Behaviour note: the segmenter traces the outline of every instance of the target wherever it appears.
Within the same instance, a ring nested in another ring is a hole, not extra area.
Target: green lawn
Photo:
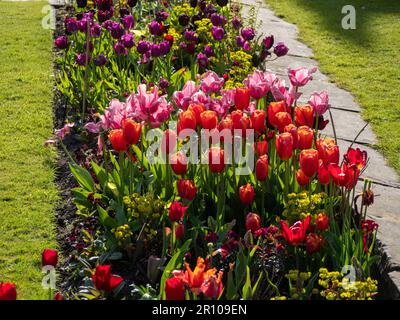
[[[12,281],[16,283],[19,299],[38,299],[47,297],[46,291],[41,288],[41,253],[43,248],[56,246],[54,238],[54,206],[57,199],[57,191],[53,181],[54,175],[55,154],[43,146],[43,142],[52,134],[51,91],[52,87],[51,44],[51,31],[42,28],[41,21],[45,15],[41,11],[47,2],[0,2],[0,152],[0,281]]]
[[[329,75],[331,80],[354,94],[358,102],[363,108],[363,118],[370,121],[379,141],[379,148],[389,160],[391,165],[400,173],[400,70],[400,1],[388,0],[267,0],[267,2],[279,17],[298,26],[301,39],[313,49],[316,58],[320,63],[321,71]],[[341,12],[343,5],[352,4],[356,10],[357,25],[355,30],[343,30],[340,22],[344,16]]]

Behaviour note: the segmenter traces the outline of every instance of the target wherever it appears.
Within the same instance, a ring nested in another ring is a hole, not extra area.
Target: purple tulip
[[[192,42],[197,42],[198,40],[198,38],[195,32],[193,31],[186,31],[184,35],[186,40]]]
[[[94,64],[97,66],[104,66],[108,61],[108,60],[105,55],[101,54],[96,58],[94,60]]]
[[[59,37],[55,39],[54,43],[56,47],[60,49],[64,49],[68,48],[69,44],[68,39],[68,37],[64,35],[63,36],[59,36]]]
[[[86,62],[86,53],[81,53],[77,54],[77,55],[75,60],[77,64],[81,66],[85,66]]]
[[[82,18],[82,19],[78,21],[78,30],[83,33],[86,33],[87,31],[88,23],[90,23],[87,18]]]
[[[130,14],[128,9],[126,8],[121,8],[119,11],[120,17],[123,18],[128,15]]]
[[[65,26],[66,32],[70,34],[75,33],[78,29],[78,25],[77,21],[73,18],[68,18],[66,17],[64,22]]]
[[[170,43],[168,41],[164,40],[165,41],[162,41],[159,45],[161,53],[161,55],[165,55],[169,53],[171,48]]]
[[[129,30],[130,29],[134,26],[134,17],[131,15],[127,15],[122,18],[122,22],[123,24],[125,29]]]
[[[125,47],[122,42],[119,41],[115,44],[114,44],[113,48],[116,54],[119,55],[126,55],[128,54],[128,50]]]
[[[242,26],[242,23],[239,17],[237,16],[235,16],[232,20],[232,24],[233,28],[238,29]]]
[[[246,51],[252,50],[251,49],[251,47],[249,42],[247,41],[245,41],[243,45],[243,49]]]
[[[161,24],[158,22],[154,20],[148,25],[149,31],[151,34],[156,36],[161,35],[162,29]]]
[[[111,7],[110,10],[98,10],[97,13],[99,22],[102,23],[109,19],[113,17],[114,11],[113,7]]]
[[[76,1],[77,3],[78,8],[85,8],[87,5],[87,0],[78,0]]]
[[[200,67],[206,68],[207,67],[209,62],[208,58],[205,54],[201,53],[200,52],[197,56],[197,63],[198,63]]]
[[[249,27],[250,28],[243,28],[241,31],[241,35],[244,39],[248,41],[252,40],[255,36],[255,32],[253,28]]]
[[[95,37],[100,37],[101,33],[101,26],[97,23],[95,23],[91,28],[91,36],[97,38]]]
[[[223,25],[225,21],[223,16],[220,15],[216,13],[213,13],[210,18],[213,25],[215,26],[219,26]]]
[[[178,19],[179,24],[184,27],[188,25],[190,21],[190,17],[187,15],[183,14],[179,16]]]
[[[157,57],[161,56],[161,49],[159,44],[152,44],[151,46],[150,53],[151,51],[151,56],[153,57]]]
[[[113,0],[98,0],[96,1],[95,1],[99,10],[110,10],[111,7],[113,7]]]
[[[111,36],[115,39],[119,39],[124,34],[124,30],[121,25],[120,23],[113,21],[111,25],[111,31],[110,29]]]
[[[214,55],[214,53],[213,49],[211,45],[206,45],[204,49],[204,54],[208,57],[210,57]]]
[[[167,79],[161,78],[159,82],[159,86],[161,89],[165,89],[169,87],[170,83],[166,80]]]
[[[167,19],[170,15],[169,13],[163,10],[162,11],[158,11],[156,14],[156,19],[159,23],[160,22],[167,20]]]
[[[136,47],[138,52],[141,54],[143,54],[149,51],[150,50],[150,46],[149,42],[144,40],[140,40],[137,45]]]
[[[236,36],[236,43],[238,47],[243,47],[245,41],[242,37],[238,36]]]
[[[268,36],[263,39],[263,43],[265,47],[267,50],[271,49],[274,43],[274,36],[272,35],[270,36]]]
[[[121,40],[122,42],[125,47],[130,49],[131,48],[134,46],[134,38],[133,34],[127,33],[129,34],[124,34],[121,38]]]
[[[284,56],[288,53],[289,49],[288,48],[283,42],[279,42],[274,48],[274,51],[275,55],[279,57]]]
[[[217,41],[221,41],[223,38],[225,33],[223,28],[221,27],[213,26],[211,30],[213,38]]]

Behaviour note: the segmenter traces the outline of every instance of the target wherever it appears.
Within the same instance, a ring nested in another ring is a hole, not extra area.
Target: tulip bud
[[[246,217],[246,223],[245,221],[246,230],[250,230],[254,233],[255,232],[261,228],[261,220],[260,216],[255,213],[249,213]]]
[[[246,205],[250,205],[253,201],[254,197],[254,188],[248,183],[245,185],[240,187],[239,190],[239,196],[242,203],[242,204]]]
[[[58,253],[56,250],[50,249],[45,249],[42,253],[42,266],[46,266],[49,265],[55,267],[56,267],[58,260]]]
[[[314,135],[314,131],[309,127],[305,126],[300,126],[297,131],[298,135],[298,141],[297,145],[299,150],[309,149],[312,147]]]
[[[242,110],[247,109],[250,103],[250,90],[247,88],[236,88],[236,90],[234,98],[234,103],[237,109]]]
[[[260,141],[256,142],[256,146],[257,154],[259,157],[263,155],[267,154],[268,150],[268,142],[264,140],[262,141]]]
[[[187,159],[183,152],[178,152],[170,157],[170,161],[171,167],[175,174],[179,175],[183,175],[186,174],[187,170]]]
[[[118,152],[123,152],[127,150],[128,146],[126,141],[124,137],[123,130],[121,129],[113,129],[115,130],[111,130],[108,136],[109,139],[111,143],[113,149]]]
[[[175,228],[175,236],[177,240],[181,239],[183,237],[185,230],[184,225],[182,224],[177,224]]]
[[[310,181],[310,178],[306,175],[304,173],[301,169],[299,169],[296,174],[296,179],[299,185],[302,186],[308,185]]]
[[[216,112],[211,110],[206,110],[208,111],[205,111],[200,114],[201,124],[204,129],[206,129],[210,130],[216,128],[218,121],[217,113]]]
[[[314,149],[306,149],[301,151],[300,156],[300,167],[303,172],[309,177],[312,177],[318,170],[319,166],[318,155],[318,151]]]
[[[287,160],[291,158],[293,153],[293,139],[291,134],[289,133],[283,133],[276,136],[276,148],[278,155],[281,160]]]
[[[306,250],[308,254],[312,254],[320,251],[323,244],[323,238],[320,236],[314,233],[311,233],[307,235],[305,241]]]
[[[168,214],[171,221],[171,222],[175,222],[183,219],[185,212],[188,207],[184,206],[179,202],[177,201],[175,201],[171,203]]]
[[[256,177],[258,181],[264,181],[267,179],[268,175],[268,156],[266,155],[262,155],[256,162],[256,167],[255,171],[256,173]]]
[[[329,220],[328,216],[324,213],[322,212],[317,215],[316,222],[316,226],[318,230],[323,231],[327,230],[329,227]]]
[[[124,119],[122,123],[123,134],[126,142],[131,145],[136,144],[138,143],[141,133],[141,131],[142,127],[140,123],[138,123],[131,119]]]
[[[219,148],[220,147],[213,147],[209,149],[209,163],[208,163],[210,171],[214,173],[219,173],[223,171],[225,167],[224,160],[224,150]]]

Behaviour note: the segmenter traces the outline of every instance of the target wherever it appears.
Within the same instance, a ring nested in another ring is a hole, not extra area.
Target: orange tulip
[[[314,149],[306,149],[301,151],[300,156],[300,167],[306,176],[311,177],[316,173],[317,173],[319,166],[318,155],[318,151]]]
[[[266,127],[265,122],[266,118],[266,114],[264,110],[256,110],[252,113],[251,117],[252,123],[254,130],[258,132],[262,132],[264,131]]]
[[[141,133],[142,128],[141,124],[136,122],[132,119],[124,119],[122,123],[123,134],[125,139],[127,143],[131,145],[136,144],[138,143]]]
[[[310,127],[306,126],[302,126],[297,129],[298,136],[298,149],[302,150],[306,149],[310,149],[312,147],[314,135],[314,132]]]
[[[287,160],[291,158],[293,153],[293,139],[291,134],[289,133],[283,133],[276,136],[276,148],[278,155],[281,160]]]
[[[187,110],[180,113],[179,112],[177,128],[178,129],[178,133],[182,130],[186,129],[190,129],[195,130],[197,125],[196,116],[194,112],[190,110]]]
[[[305,126],[313,127],[314,125],[314,109],[309,105],[301,105],[303,106],[299,106],[295,107],[295,122],[297,126],[302,126],[307,125]]]
[[[234,103],[237,109],[242,110],[246,109],[249,106],[250,102],[250,90],[247,88],[236,88],[236,90],[234,98]]]
[[[324,138],[326,139],[318,139],[316,142],[316,146],[319,154],[319,158],[323,161],[324,165],[326,166],[332,163],[334,164],[338,164],[340,155],[339,154],[339,148],[336,144],[334,139],[328,138]]]
[[[278,112],[286,112],[286,106],[284,101],[281,101],[277,102],[271,102],[268,107],[268,120],[271,125],[275,127],[278,127],[275,116]]]
[[[127,150],[128,146],[128,145],[124,137],[123,130],[121,129],[113,129],[115,130],[111,130],[108,136],[109,140],[110,140],[112,147],[115,151],[122,152]]]
[[[216,127],[218,123],[218,117],[216,112],[211,110],[206,110],[208,111],[205,111],[200,114],[201,124],[204,129],[206,129],[210,130],[216,128]]]
[[[293,138],[293,149],[297,149],[298,147],[298,136],[297,127],[292,123],[284,127],[284,132],[287,132],[291,134]]]
[[[275,114],[275,117],[276,125],[280,133],[282,133],[283,132],[285,127],[290,124],[292,123],[292,119],[289,113],[287,112],[279,112]]]
[[[201,119],[200,117],[201,113],[205,111],[206,110],[203,104],[196,103],[196,104],[193,103],[189,105],[188,110],[192,111],[195,115],[196,121],[198,124],[201,123]]]

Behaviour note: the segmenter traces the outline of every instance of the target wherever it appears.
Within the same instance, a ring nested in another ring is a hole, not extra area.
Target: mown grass
[[[55,155],[43,146],[43,142],[52,134],[51,90],[52,86],[51,47],[51,31],[42,28],[41,21],[45,14],[41,12],[47,2],[0,2],[0,178],[0,281],[11,281],[17,283],[18,299],[39,299],[47,297],[46,291],[41,288],[41,252],[46,247],[53,247],[57,244],[54,239],[54,204],[57,198],[57,192],[54,183],[54,163]]]
[[[399,65],[400,57],[400,1],[386,0],[284,0],[266,0],[278,16],[298,26],[301,39],[313,49],[316,58],[320,63],[321,71],[329,75],[330,79],[342,87],[352,92],[363,109],[362,114],[365,120],[370,121],[379,141],[378,147],[389,160],[390,164],[400,173],[400,76],[400,69]],[[356,10],[356,30],[343,30],[341,22],[344,16],[341,12],[343,5],[352,4]]]

